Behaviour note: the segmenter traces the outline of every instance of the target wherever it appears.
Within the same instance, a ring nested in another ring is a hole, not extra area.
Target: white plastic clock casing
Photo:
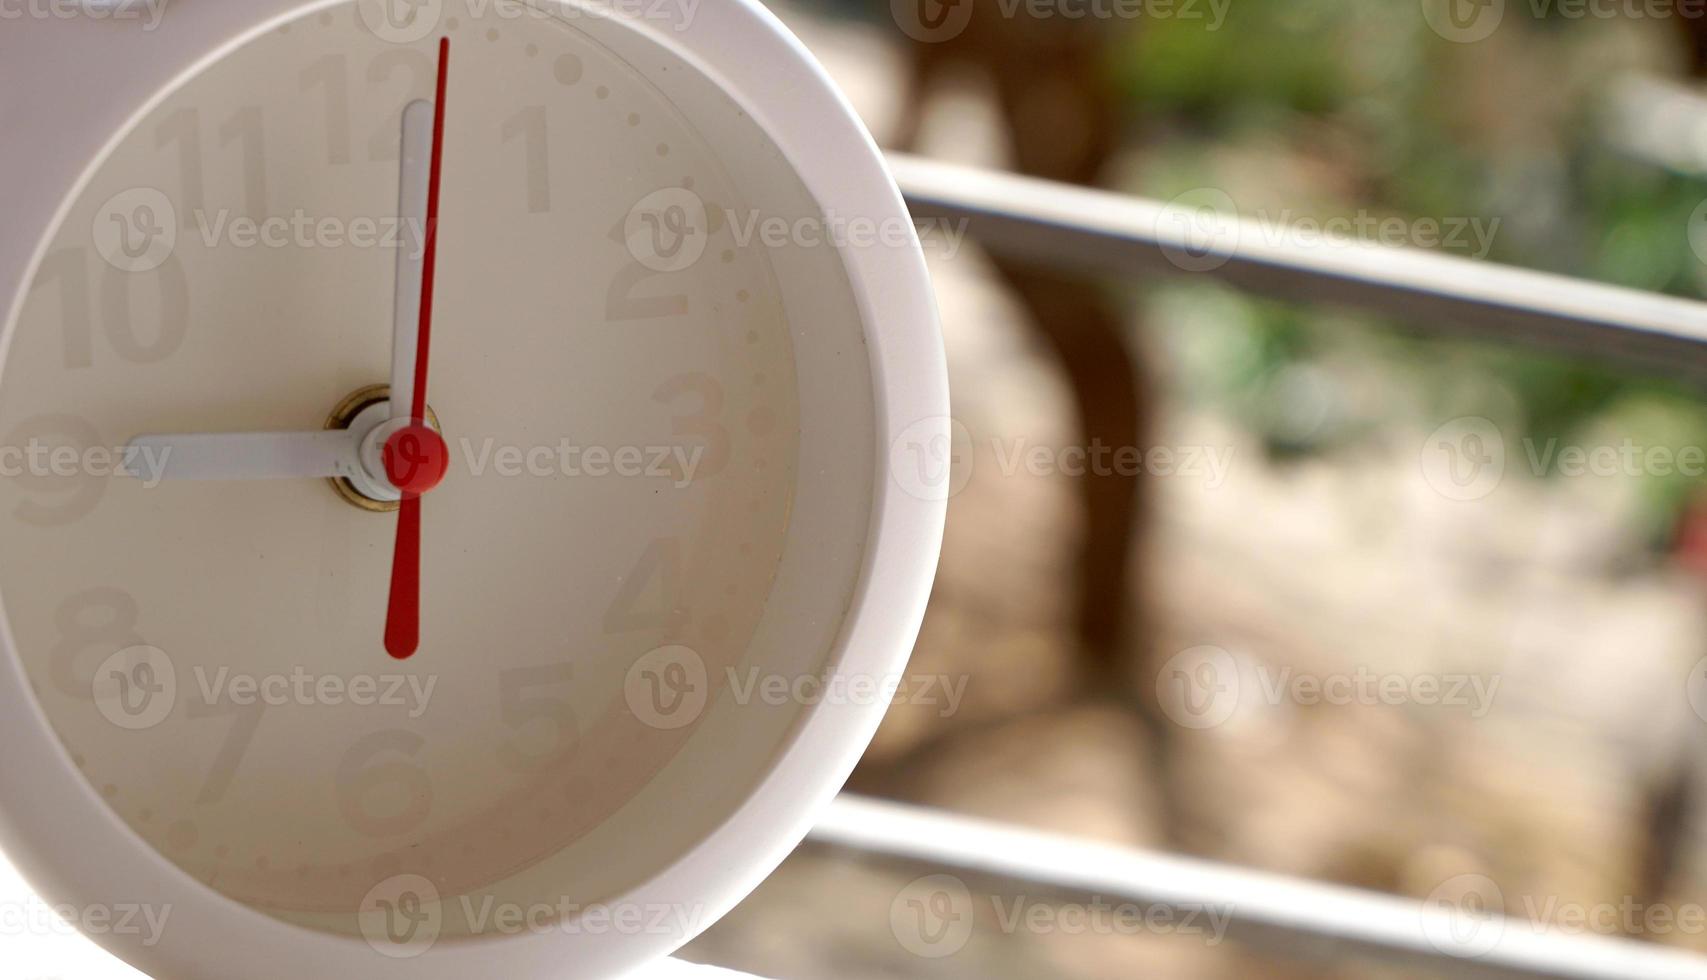
[[[378,958],[362,940],[301,929],[239,904],[194,881],[138,838],[83,779],[34,700],[8,630],[0,622],[0,845],[49,902],[78,905],[144,902],[172,908],[170,926],[153,947],[113,936],[96,937],[122,958],[159,977],[284,978],[361,975],[376,978],[609,976],[661,955],[691,938],[687,933],[644,935],[563,931],[439,945],[415,960]],[[178,82],[279,23],[334,4],[326,0],[171,0],[157,29],[144,33],[142,19],[81,17],[8,19],[0,37],[0,307],[7,311],[1,357],[48,237],[107,148]],[[848,676],[885,676],[903,668],[923,615],[944,524],[945,501],[905,490],[893,473],[896,440],[937,424],[948,433],[947,375],[929,282],[917,243],[908,248],[842,249],[846,273],[862,315],[871,362],[879,439],[865,566],[832,662]],[[771,14],[751,0],[702,0],[676,22],[626,13],[634,4],[599,10],[698,66],[763,126],[825,211],[869,216],[881,224],[905,220],[905,207],[875,145],[820,66]],[[734,906],[788,854],[851,771],[884,714],[882,703],[824,703],[813,710],[767,776],[728,822],[656,878],[619,901],[642,905],[680,903],[689,895],[707,910],[699,929]]]

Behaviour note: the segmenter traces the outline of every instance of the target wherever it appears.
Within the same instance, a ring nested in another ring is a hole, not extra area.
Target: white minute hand
[[[434,104],[419,99],[405,107],[402,124],[401,163],[398,212],[400,225],[398,238],[394,301],[394,323],[390,395],[392,419],[411,418],[419,337],[426,240],[431,231],[427,227],[434,131]]]

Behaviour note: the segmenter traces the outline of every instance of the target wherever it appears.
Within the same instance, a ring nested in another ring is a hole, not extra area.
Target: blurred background
[[[1495,883],[1507,915],[1707,953],[1707,493],[1707,403],[1686,369],[1644,375],[1594,351],[1566,356],[1417,322],[1263,300],[1194,275],[1116,281],[1023,265],[940,223],[922,229],[943,313],[957,426],[947,540],[933,601],[900,698],[850,790],[1075,836],[1417,898],[1469,880]],[[1452,254],[1697,299],[1707,287],[1707,10],[1685,4],[1497,0],[802,0],[772,6],[829,68],[886,149],[1239,213],[1289,230]],[[920,953],[891,916],[919,874],[808,845],[728,919],[683,951],[687,958],[777,977],[1382,977],[1408,974],[1352,961],[1333,971],[1197,936],[1017,926],[998,912],[1037,895],[983,896],[966,942]]]

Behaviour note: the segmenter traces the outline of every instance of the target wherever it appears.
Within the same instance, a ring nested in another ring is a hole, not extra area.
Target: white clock
[[[586,5],[558,0],[173,0],[168,6],[46,5],[0,34],[0,310],[0,732],[0,844],[49,901],[82,911],[91,936],[158,977],[604,977],[675,948],[727,911],[787,854],[850,771],[880,720],[921,621],[943,525],[948,392],[930,288],[904,206],[870,139],[798,41],[749,0],[654,0]]]

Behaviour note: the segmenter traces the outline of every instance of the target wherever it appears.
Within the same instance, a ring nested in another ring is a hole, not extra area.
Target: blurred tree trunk
[[[1697,78],[1707,78],[1707,17],[1691,17],[1685,16],[1677,18],[1677,22],[1684,33],[1688,51],[1688,58],[1687,62],[1691,76]]]
[[[917,145],[928,95],[950,70],[961,67],[977,68],[994,83],[999,110],[1007,127],[1016,170],[1028,176],[1081,185],[1096,185],[1124,139],[1121,95],[1105,69],[1109,48],[1130,36],[1108,25],[1026,17],[1023,6],[1009,18],[995,4],[976,4],[963,31],[944,41],[911,43],[911,80],[896,146],[911,150]],[[1143,665],[1149,648],[1133,553],[1140,550],[1147,488],[1136,474],[1088,473],[1077,478],[1082,517],[1076,557],[1076,608],[1078,686],[1085,697],[1116,700],[1139,715],[1150,738],[1163,810],[1178,803],[1170,773],[1172,726],[1161,710],[1154,671]],[[992,261],[1067,374],[1084,445],[1145,448],[1154,412],[1138,349],[1127,340],[1127,316],[1096,280],[1078,274],[994,255]],[[1163,813],[1167,835],[1177,841],[1180,820],[1174,813]]]

